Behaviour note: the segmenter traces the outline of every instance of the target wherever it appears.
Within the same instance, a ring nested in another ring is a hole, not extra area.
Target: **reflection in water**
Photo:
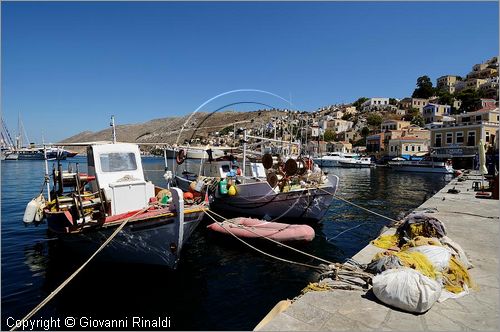
[[[279,300],[296,296],[308,281],[316,278],[315,272],[303,267],[280,263],[255,252],[233,239],[208,233],[206,226],[210,221],[206,220],[198,228],[183,249],[179,266],[176,271],[158,267],[91,263],[37,315],[47,317],[84,316],[96,318],[118,318],[137,316],[153,318],[170,316],[172,329],[189,330],[251,330]],[[19,161],[12,163],[2,163],[2,325],[5,330],[5,318],[9,316],[22,317],[42,300],[82,264],[86,257],[77,257],[66,251],[58,240],[48,240],[45,224],[35,227],[24,227],[21,222],[25,205],[39,190],[38,182],[43,180],[43,162]],[[448,179],[441,175],[396,173],[388,169],[351,169],[331,168],[328,172],[339,176],[340,184],[337,194],[343,198],[392,218],[397,218],[421,204],[424,199],[443,187]],[[317,235],[314,241],[299,247],[304,251],[332,261],[341,262],[353,255],[373,239],[388,221],[335,199],[322,223],[313,225]],[[144,163],[147,177],[158,185],[165,186],[163,158],[145,158]],[[255,246],[285,258],[315,265],[313,260],[261,242],[254,242]],[[80,159],[82,172],[85,168],[84,159]]]

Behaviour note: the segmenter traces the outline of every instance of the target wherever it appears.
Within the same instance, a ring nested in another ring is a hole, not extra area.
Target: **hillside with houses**
[[[140,124],[118,126],[119,139],[139,143],[159,142],[198,145],[227,146],[238,146],[243,138],[240,128],[246,128],[248,133],[252,135],[302,143],[302,153],[316,156],[334,152],[348,153],[353,152],[369,155],[382,162],[397,157],[408,159],[430,154],[444,158],[451,158],[458,167],[471,167],[480,138],[490,147],[498,144],[499,113],[498,108],[498,58],[494,57],[484,62],[473,65],[470,72],[463,77],[458,75],[444,75],[438,78],[434,85],[428,76],[417,77],[415,88],[411,96],[399,99],[391,97],[361,97],[349,104],[338,104],[321,107],[312,112],[283,109],[267,109],[250,112],[225,111],[218,113],[198,113],[192,119],[188,116],[159,119]],[[96,132],[85,132],[66,139],[62,142],[73,142],[109,139],[111,128]]]

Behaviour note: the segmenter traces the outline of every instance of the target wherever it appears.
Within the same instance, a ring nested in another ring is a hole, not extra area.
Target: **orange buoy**
[[[185,192],[183,195],[184,199],[190,199],[192,200],[194,198],[193,193],[189,192]]]

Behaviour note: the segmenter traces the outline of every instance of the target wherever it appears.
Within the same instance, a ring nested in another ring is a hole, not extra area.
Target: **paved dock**
[[[297,299],[284,311],[278,314],[259,329],[263,331],[302,330],[363,331],[379,330],[388,331],[454,331],[463,330],[498,331],[500,322],[499,317],[499,221],[500,209],[498,200],[475,198],[475,193],[472,188],[472,181],[481,177],[469,175],[466,181],[460,182],[455,178],[439,192],[415,210],[436,209],[432,215],[443,222],[447,229],[447,235],[462,246],[474,267],[468,271],[477,287],[464,297],[438,302],[426,313],[417,315],[390,308],[376,299],[372,292],[345,290],[315,291],[308,292]],[[383,250],[369,244],[352,258],[363,264],[369,263],[375,254]],[[459,194],[451,194],[447,191],[453,188],[460,190]],[[389,229],[385,234],[393,233],[395,229]]]

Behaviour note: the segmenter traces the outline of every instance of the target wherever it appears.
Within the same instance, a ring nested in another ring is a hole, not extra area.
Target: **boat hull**
[[[388,166],[395,171],[404,172],[410,172],[431,173],[450,174],[454,174],[454,170],[453,169],[449,169],[442,167],[434,167],[412,166],[407,166],[393,165]]]
[[[314,162],[315,163],[320,167],[338,167],[339,165],[339,160],[333,159],[326,159],[317,158],[313,159]]]
[[[347,168],[369,168],[373,166],[372,164],[354,163],[345,163],[341,162],[339,163],[340,167]]]
[[[130,264],[141,264],[166,266],[170,268],[175,268],[179,260],[180,249],[176,246],[179,244],[177,218],[169,216],[142,220],[130,221],[100,253],[95,257],[96,261]],[[117,223],[113,226],[106,226],[77,233],[56,233],[63,244],[70,250],[85,257],[90,257],[99,247],[116,229],[121,223]],[[203,217],[204,212],[200,211],[184,215],[184,227],[182,243],[186,242]],[[59,214],[47,217],[49,226],[57,222],[59,224],[64,216]]]

